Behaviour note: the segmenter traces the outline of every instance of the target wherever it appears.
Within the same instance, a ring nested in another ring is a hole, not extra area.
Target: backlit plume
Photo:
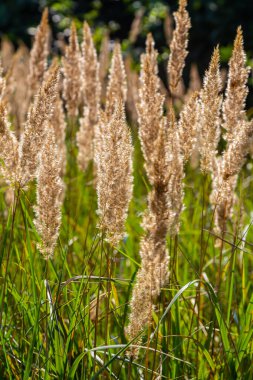
[[[190,159],[193,152],[196,146],[197,138],[198,127],[199,107],[199,92],[194,92],[189,98],[185,104],[180,114],[178,125],[178,130],[180,142],[180,148],[185,162]]]
[[[177,93],[177,88],[182,77],[182,73],[185,65],[185,60],[188,54],[187,48],[188,42],[189,30],[191,26],[190,18],[188,13],[186,9],[187,4],[187,0],[179,0],[179,7],[178,11],[174,13],[174,16],[176,24],[176,28],[175,28],[170,46],[170,53],[168,65],[168,70],[169,84],[170,90],[173,95]]]
[[[79,45],[77,35],[76,28],[74,22],[72,22],[69,43],[65,50],[65,54],[62,60],[64,78],[63,85],[63,96],[66,102],[67,112],[68,110],[68,116],[72,118],[78,116],[78,108],[80,104],[81,100],[81,57]]]
[[[124,103],[126,102],[127,94],[127,87],[126,74],[121,51],[121,47],[119,43],[115,43],[109,73],[109,80],[106,93],[106,105],[105,109],[108,116],[114,112],[115,99],[120,99]]]
[[[124,106],[121,99],[115,99],[114,111],[112,115],[108,118],[105,112],[101,112],[101,115],[96,133],[95,156],[97,172],[98,214],[100,218],[100,228],[105,234],[108,241],[113,245],[117,246],[124,235],[125,231],[125,223],[127,216],[130,201],[132,197],[133,184],[132,169],[132,160],[133,150],[130,132],[125,119]]]
[[[38,91],[43,80],[44,74],[47,68],[47,62],[49,51],[49,36],[48,13],[48,9],[46,8],[43,13],[41,21],[36,33],[35,38],[32,49],[30,55],[28,85],[29,83],[30,98]]]
[[[1,161],[0,168],[0,173],[3,175],[5,182],[14,184],[18,179],[18,142],[14,133],[10,130],[10,126],[7,117],[7,113],[6,108],[4,103],[0,99],[0,157]]]
[[[210,201],[214,209],[214,230],[218,236],[223,236],[226,229],[226,223],[228,219],[232,217],[236,196],[235,191],[239,173],[245,161],[245,158],[249,151],[253,133],[253,125],[252,121],[248,122],[246,118],[245,103],[248,91],[247,84],[249,69],[246,65],[246,56],[243,47],[243,38],[241,29],[239,26],[237,33],[231,58],[229,62],[229,67],[228,80],[225,97],[223,104],[223,126],[226,131],[224,137],[227,142],[226,148],[222,155],[214,160],[215,166],[212,174],[213,184],[213,190],[210,197]],[[222,240],[217,239],[216,244],[218,246],[222,245]]]
[[[221,121],[220,116],[222,98],[220,94],[222,82],[219,67],[219,50],[218,46],[214,51],[209,68],[205,75],[203,89],[200,94],[199,124],[199,137],[201,160],[201,169],[206,172],[212,172],[214,169],[215,159],[217,152],[217,148],[220,137],[220,123]]]
[[[231,59],[229,61],[229,67],[228,80],[223,108],[223,118],[224,120],[223,127],[226,131],[225,138],[228,143],[232,142],[240,129],[241,122],[245,120],[246,116],[245,107],[246,98],[248,93],[248,89],[247,84],[250,68],[246,66],[246,55],[243,46],[243,39],[242,30],[240,26],[237,30],[237,34],[235,39],[234,46]]]
[[[41,239],[38,248],[46,260],[53,256],[59,234],[61,222],[61,212],[63,185],[60,175],[61,169],[61,165],[59,161],[58,152],[54,137],[54,130],[47,128],[47,132],[45,137],[45,141],[40,156],[40,163],[36,174],[37,180],[37,190],[36,194],[37,198],[37,204],[34,208],[36,217],[34,223]]]
[[[80,129],[77,135],[78,157],[78,164],[82,170],[86,170],[89,161],[93,159],[94,152],[93,154],[94,133],[95,127],[98,121],[98,114],[100,103],[100,95],[101,91],[99,79],[99,66],[97,58],[97,54],[93,43],[91,31],[87,23],[85,21],[83,28],[82,58],[82,67],[83,89],[83,96],[84,106],[83,117],[80,121]]]
[[[145,232],[140,244],[141,268],[137,275],[137,280],[133,290],[132,298],[130,303],[131,307],[130,320],[127,332],[130,340],[135,338],[151,320],[153,304],[161,291],[161,287],[165,285],[169,276],[168,266],[169,260],[166,244],[166,237],[168,232],[172,235],[178,232],[179,224],[179,218],[182,208],[183,190],[182,186],[183,172],[183,162],[180,150],[178,134],[173,111],[170,107],[167,118],[163,116],[164,97],[160,93],[159,79],[157,75],[157,54],[151,34],[148,34],[146,45],[146,54],[142,56],[141,63],[140,85],[139,96],[140,102],[138,107],[139,119],[139,134],[142,149],[145,160],[145,166],[148,178],[152,187],[148,197],[148,208],[144,216],[142,225]],[[130,349],[130,355],[135,357],[139,351],[135,349]]]
[[[22,175],[21,184],[24,185],[30,180],[34,178],[35,176],[38,163],[38,156],[44,143],[44,140],[47,132],[46,130],[47,126],[46,122],[50,120],[52,116],[56,96],[58,89],[59,69],[58,64],[52,67],[49,77],[44,81],[29,110],[24,132],[22,136],[20,147],[20,166]]]

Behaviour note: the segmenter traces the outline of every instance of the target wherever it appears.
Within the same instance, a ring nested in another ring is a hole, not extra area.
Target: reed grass
[[[148,35],[145,54],[141,57],[141,70],[138,84],[136,71],[131,74],[131,59],[116,41],[109,66],[109,36],[105,36],[98,61],[90,27],[85,22],[81,56],[76,28],[72,23],[70,39],[63,57],[57,57],[50,66],[46,58],[48,51],[48,14],[46,9],[30,54],[24,50],[2,54],[5,69],[0,71],[0,162],[1,168],[0,207],[0,379],[123,379],[253,379],[252,356],[253,352],[252,239],[252,159],[247,155],[252,141],[252,121],[248,120],[245,104],[249,71],[243,46],[242,29],[238,29],[229,66],[227,86],[222,85],[218,47],[214,52],[203,83],[193,69],[193,82],[180,98],[180,104],[174,90],[182,79],[190,22],[185,0],[181,0],[176,15],[176,28],[173,34],[171,19],[167,33],[171,46],[169,73],[171,92],[161,88],[153,37]],[[36,83],[29,105],[21,100],[30,77],[24,67],[25,61],[35,65],[40,57]],[[137,14],[131,33],[133,42],[140,30],[143,14]],[[20,80],[18,72],[26,73],[27,79]],[[125,116],[125,101],[130,115]],[[58,65],[63,68],[61,77]],[[135,123],[138,117],[138,134]]]

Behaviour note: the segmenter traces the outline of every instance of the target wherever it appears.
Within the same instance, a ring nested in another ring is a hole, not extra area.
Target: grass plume
[[[85,171],[89,162],[93,159],[94,153],[93,145],[94,143],[94,133],[95,127],[98,121],[98,116],[100,104],[100,98],[101,88],[99,80],[99,66],[97,58],[97,54],[93,43],[91,31],[86,21],[83,26],[82,61],[83,94],[84,102],[83,117],[80,121],[80,128],[77,134],[78,158],[78,163],[81,169]]]
[[[168,69],[169,87],[172,94],[177,94],[177,88],[182,77],[183,69],[185,65],[185,60],[188,54],[187,48],[188,44],[188,40],[189,30],[191,26],[190,18],[188,13],[186,9],[187,4],[187,0],[179,0],[179,6],[178,11],[174,13],[174,17],[176,24],[175,30],[173,31],[173,35],[172,40],[170,44],[170,53],[168,65]]]

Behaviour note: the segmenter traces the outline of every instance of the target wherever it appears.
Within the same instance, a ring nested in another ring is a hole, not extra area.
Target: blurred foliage
[[[31,41],[31,36],[35,31],[34,27],[39,23],[42,11],[45,6],[49,6],[51,22],[54,37],[65,40],[69,34],[69,27],[71,19],[75,20],[77,26],[81,28],[83,20],[87,20],[94,30],[94,38],[98,46],[107,28],[112,38],[121,40],[124,50],[130,50],[137,63],[144,46],[145,37],[148,31],[152,32],[156,42],[156,46],[161,54],[160,58],[164,63],[168,56],[168,48],[164,34],[164,20],[168,11],[172,14],[178,7],[178,0],[44,0],[6,0],[0,2],[0,35],[7,35],[16,45],[20,39],[29,45]],[[253,8],[253,0],[189,0],[188,8],[192,21],[189,49],[190,53],[187,59],[187,63],[196,62],[202,75],[207,68],[214,45],[221,44],[221,58],[223,63],[227,62],[230,56],[237,26],[242,24],[245,40],[245,47],[250,58],[253,56],[253,24],[252,20]],[[143,11],[142,24],[142,30],[134,44],[130,43],[128,38],[130,29],[136,13],[141,10]],[[187,79],[189,73],[186,68],[185,75]]]
[[[47,5],[50,9],[53,23],[55,28],[62,31],[69,26],[70,19],[74,18],[82,22],[85,18],[93,27],[104,28],[106,25],[110,30],[113,36],[122,39],[126,39],[133,19],[136,12],[142,7],[145,11],[143,19],[143,32],[150,30],[154,32],[159,46],[163,41],[163,22],[168,6],[172,14],[177,8],[177,0],[138,0],[134,1],[126,0],[32,0],[6,0],[0,2],[0,30],[2,34],[8,34],[13,41],[20,39],[24,40],[28,43],[28,29],[37,25],[40,18],[42,9]],[[232,43],[237,25],[242,25],[245,34],[246,48],[253,50],[253,25],[252,21],[253,5],[252,0],[189,0],[189,5],[188,7],[192,20],[191,44],[200,52],[205,48],[211,49],[216,44],[227,45]]]

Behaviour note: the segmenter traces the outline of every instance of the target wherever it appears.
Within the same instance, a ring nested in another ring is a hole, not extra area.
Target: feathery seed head
[[[6,37],[2,37],[1,40],[1,49],[0,54],[3,68],[5,73],[8,71],[12,63],[12,61],[15,49],[14,46],[10,40]]]
[[[238,132],[233,141],[230,142],[222,156],[216,159],[216,165],[213,174],[213,189],[210,197],[210,201],[215,210],[214,219],[214,229],[217,235],[222,235],[224,232],[227,219],[232,217],[234,204],[236,199],[235,190],[239,173],[245,161],[245,158],[249,151],[249,143],[253,133],[253,121],[242,121],[240,130]],[[221,241],[217,239],[217,246],[220,246]]]
[[[179,12],[182,13],[184,12],[187,5],[187,0],[179,0]]]
[[[213,54],[209,67],[205,75],[203,88],[200,94],[199,126],[200,148],[199,148],[201,156],[201,169],[204,171],[213,171],[214,163],[218,144],[220,137],[220,115],[222,99],[220,93],[222,84],[219,66],[219,48],[216,47]]]
[[[241,121],[245,119],[245,105],[246,99],[248,92],[247,82],[250,70],[250,68],[246,66],[246,54],[244,50],[243,43],[243,36],[241,26],[237,30],[237,34],[235,39],[234,44],[232,55],[229,61],[229,66],[228,81],[226,90],[225,99],[223,105],[223,118],[224,120],[223,127],[226,131],[225,138],[228,142],[232,142],[234,138],[237,134],[240,127]]]
[[[59,161],[61,165],[61,178],[65,173],[66,169],[67,155],[67,150],[65,142],[67,124],[66,124],[62,98],[61,97],[59,86],[58,85],[53,113],[50,119],[50,123],[52,126],[54,130],[54,134],[57,147],[58,151],[58,155]],[[53,61],[52,66],[54,63]]]
[[[178,124],[178,131],[181,151],[185,162],[189,160],[196,145],[197,138],[197,134],[199,106],[199,92],[195,91],[189,98],[187,102],[184,106],[180,114],[180,118]]]
[[[142,266],[137,275],[137,281],[132,294],[130,320],[127,332],[130,340],[140,333],[151,318],[152,305],[168,278],[168,265],[169,257],[166,247],[166,233],[174,234],[178,232],[179,226],[179,216],[182,210],[183,192],[182,180],[184,175],[183,168],[183,161],[180,151],[178,132],[176,127],[174,109],[170,106],[167,118],[163,116],[164,97],[159,92],[159,79],[157,75],[157,53],[154,48],[154,43],[151,35],[147,35],[146,52],[142,57],[141,63],[140,86],[139,94],[141,99],[138,106],[139,120],[139,135],[144,156],[147,175],[152,188],[148,196],[148,209],[144,216],[142,225],[146,233],[141,241],[140,254],[142,261]],[[138,352],[131,350],[130,354],[136,356]]]
[[[10,126],[7,120],[7,112],[6,107],[3,101],[0,101],[0,157],[1,161],[0,171],[4,178],[7,183],[15,183],[18,179],[18,142],[14,133],[10,130]]]
[[[109,80],[107,88],[106,97],[106,104],[105,108],[108,116],[112,114],[114,110],[115,101],[120,99],[124,103],[126,102],[127,92],[127,86],[125,69],[121,51],[121,47],[120,43],[116,42],[114,47],[109,74]]]
[[[139,102],[137,105],[139,128],[139,133],[142,151],[145,159],[145,167],[149,176],[149,169],[152,165],[150,162],[152,158],[153,150],[153,144],[157,137],[160,125],[163,115],[164,97],[160,92],[160,83],[158,75],[157,57],[158,53],[154,48],[154,42],[151,34],[148,34],[146,42],[146,53],[141,56],[141,67],[139,91]]]
[[[190,18],[188,13],[186,9],[187,4],[187,0],[179,0],[179,7],[178,11],[174,13],[174,16],[176,24],[176,28],[175,28],[170,46],[170,55],[169,57],[168,68],[169,86],[172,94],[176,94],[178,85],[182,76],[183,69],[185,65],[185,60],[188,53],[187,48],[188,44],[188,40],[189,30],[191,26]]]
[[[114,106],[114,113],[108,118],[106,112],[101,112],[101,116],[96,130],[95,149],[95,158],[97,170],[98,213],[100,217],[100,229],[105,232],[107,240],[113,245],[117,246],[124,234],[124,227],[127,216],[129,204],[132,197],[133,184],[132,169],[132,158],[133,150],[130,132],[126,123],[123,103],[120,99]]]
[[[46,122],[51,119],[53,112],[56,95],[58,90],[59,76],[59,66],[56,65],[50,68],[50,74],[46,80],[44,81],[29,110],[24,132],[21,140],[20,149],[20,165],[22,177],[21,180],[22,185],[24,185],[31,179],[35,177],[38,161],[38,156],[44,143],[44,140],[47,132],[46,130],[47,126]]]
[[[35,38],[32,49],[30,54],[29,69],[29,76],[28,81],[29,85],[30,97],[32,97],[38,90],[43,80],[44,74],[46,70],[47,66],[47,60],[49,52],[49,35],[48,14],[48,10],[46,7],[42,16],[41,21],[36,33]]]
[[[77,34],[77,31],[74,20],[73,22],[72,20],[71,27],[71,31],[69,41],[69,47],[72,52],[75,52],[80,50],[79,46]]]
[[[8,112],[12,117],[15,130],[17,137],[20,138],[21,133],[23,129],[23,125],[25,121],[30,100],[29,97],[29,87],[28,83],[29,65],[29,52],[27,48],[23,45],[21,45],[16,52],[12,60],[12,64],[10,65],[5,77],[6,81],[6,87],[5,94],[4,98],[6,99],[8,106]]]
[[[246,55],[244,51],[242,30],[239,26],[234,43],[232,55],[229,61],[229,66],[228,81],[222,110],[223,122],[222,126],[226,131],[225,138],[227,142],[227,146],[225,151],[222,156],[214,159],[213,172],[213,189],[210,198],[210,202],[215,208],[215,219],[214,217],[215,231],[218,234],[223,234],[226,226],[226,220],[232,216],[233,208],[235,201],[235,189],[239,172],[244,162],[245,157],[249,150],[249,144],[252,134],[252,122],[246,121],[245,105],[246,97],[248,92],[247,83],[249,73],[249,69],[246,65]],[[216,242],[220,245],[220,240]]]
[[[64,78],[63,83],[63,96],[66,102],[66,105],[69,117],[76,117],[78,114],[78,108],[80,104],[81,100],[81,58],[79,45],[77,35],[76,28],[74,22],[72,22],[71,27],[71,32],[69,40],[69,44],[65,50],[65,54],[62,60]]]
[[[88,24],[85,22],[83,26],[82,61],[83,94],[83,100],[84,106],[83,113],[83,117],[80,121],[80,128],[77,134],[78,156],[78,163],[80,168],[85,171],[89,162],[93,157],[93,143],[95,126],[98,121],[98,115],[100,103],[100,96],[101,88],[99,80],[99,66],[97,58],[97,54],[94,45],[91,31]]]
[[[40,157],[40,161],[36,176],[37,176],[37,204],[34,208],[36,216],[34,223],[41,239],[41,243],[38,244],[38,248],[45,259],[52,257],[58,239],[61,222],[61,210],[62,200],[63,184],[60,177],[61,165],[59,161],[58,152],[54,137],[54,132],[52,127],[48,126],[44,145],[41,151]]]

